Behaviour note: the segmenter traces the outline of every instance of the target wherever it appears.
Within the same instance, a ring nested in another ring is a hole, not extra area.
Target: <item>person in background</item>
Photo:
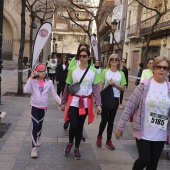
[[[141,76],[141,81],[152,76],[153,76],[152,68],[153,64],[153,60],[155,60],[153,58],[149,58],[147,61],[147,65],[148,69],[144,69]]]
[[[136,88],[130,97],[124,111],[120,117],[115,134],[116,138],[118,139],[122,136],[124,128],[130,117],[134,112],[134,116],[132,125],[133,135],[136,139],[136,143],[139,156],[135,162],[133,166],[133,170],[142,170],[145,168],[148,170],[156,170],[157,168],[158,162],[165,143],[168,138],[168,143],[170,143],[170,122],[169,124],[170,116],[170,84],[166,78],[170,67],[170,63],[169,59],[163,56],[159,56],[154,59],[153,66],[153,76],[142,81]]]
[[[54,61],[55,59],[56,64],[58,64],[58,58],[56,52],[53,56]]]
[[[109,57],[108,63],[107,64],[107,68],[102,71],[101,75],[100,90],[101,90],[107,87],[109,84],[113,86],[113,90],[114,96],[116,102],[115,105],[115,109],[111,110],[111,111],[106,108],[102,108],[101,118],[101,122],[99,126],[99,130],[97,138],[96,145],[99,147],[101,147],[102,143],[102,136],[105,129],[107,123],[108,123],[107,130],[107,134],[106,147],[111,150],[114,150],[115,148],[115,147],[112,142],[111,137],[112,139],[112,134],[114,121],[119,104],[120,92],[121,91],[122,91],[125,89],[126,81],[124,74],[121,70],[120,72],[120,60],[118,54],[111,54]]]
[[[139,69],[137,77],[140,78],[142,74],[143,70],[143,65],[144,67],[143,63],[140,63],[139,65]],[[140,83],[140,79],[136,79],[135,84],[135,85],[139,85]]]
[[[77,56],[73,57],[69,64],[68,70],[69,70],[73,67],[80,64],[80,61],[78,56],[76,55]],[[89,49],[89,45],[88,45],[85,43],[80,43],[77,50],[77,54],[78,54],[80,50],[84,48],[85,49]]]
[[[50,70],[51,61],[51,57],[52,59],[51,55],[49,55],[46,61],[47,72],[47,76],[50,77],[49,68]]]
[[[63,94],[66,82],[65,84],[65,82],[67,77],[68,71],[68,59],[67,55],[63,54],[61,57],[61,58],[58,65],[56,69],[56,75],[57,89],[57,93],[60,97],[61,92]]]
[[[101,74],[101,70],[99,61],[97,60],[96,59],[94,66],[96,68],[98,73]]]
[[[85,71],[90,64],[89,62],[90,60],[90,51],[87,49],[82,48],[84,49],[79,50],[78,54],[80,63],[78,66],[72,67],[72,68],[69,72],[66,82],[66,84],[61,104],[61,110],[65,110],[65,104],[67,103],[65,116],[64,119],[65,121],[70,120],[69,137],[69,142],[66,147],[64,151],[64,156],[69,157],[71,153],[71,147],[72,149],[74,138],[75,140],[74,157],[78,160],[82,159],[79,149],[80,144],[83,130],[84,123],[87,116],[88,116],[88,124],[92,123],[94,120],[95,116],[93,112],[93,99],[92,95],[94,95],[97,107],[97,113],[101,115],[101,105],[100,90],[99,86],[100,80],[99,75],[94,67],[90,66],[81,84],[80,85],[80,89],[74,94],[69,94],[68,88],[71,84],[79,82]]]
[[[49,70],[50,76],[49,74],[51,81],[52,79],[53,84],[54,84],[56,73],[57,64],[55,60],[53,58],[50,63],[50,66]]]
[[[61,100],[59,96],[57,94],[54,88],[54,86],[51,80],[47,80],[46,77],[46,66],[42,64],[40,64],[36,66],[35,71],[32,71],[32,72],[24,87],[24,93],[28,93],[28,92],[32,91],[31,100],[30,99],[31,113],[32,121],[33,125],[32,134],[32,143],[31,158],[36,158],[38,157],[37,148],[39,146],[41,146],[41,141],[40,139],[42,130],[42,126],[45,114],[45,112],[47,109],[48,96],[49,90],[55,100],[59,105],[61,104]]]
[[[125,86],[127,90],[128,86],[128,70],[126,66],[126,59],[123,58],[121,61],[121,70],[124,74],[126,79],[126,86]],[[119,108],[122,109],[124,108],[122,104],[123,99],[124,91],[120,91],[120,99]]]

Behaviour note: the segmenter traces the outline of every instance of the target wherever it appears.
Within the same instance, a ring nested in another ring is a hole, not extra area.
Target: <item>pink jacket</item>
[[[132,114],[134,113],[133,121],[132,124],[133,134],[137,139],[141,139],[142,127],[144,121],[145,107],[145,100],[147,96],[149,90],[150,82],[152,77],[142,81],[136,88],[130,97],[126,106],[120,118],[117,128],[121,130],[123,130],[131,115]],[[170,144],[170,112],[169,110],[169,115],[168,130],[168,141]],[[168,86],[168,94],[170,98],[170,82],[166,81]]]
[[[61,100],[59,96],[58,96],[56,92],[53,84],[51,80],[45,80],[44,87],[44,91],[43,89],[42,95],[39,90],[39,85],[37,79],[33,79],[29,78],[27,81],[27,82],[24,87],[24,93],[28,93],[28,92],[32,91],[31,99],[30,101],[30,105],[36,107],[47,107],[48,99],[48,93],[50,90],[53,97],[59,105],[60,103],[61,105]]]

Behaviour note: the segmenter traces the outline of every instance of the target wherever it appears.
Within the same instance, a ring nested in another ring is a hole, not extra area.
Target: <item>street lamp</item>
[[[117,28],[117,24],[118,24],[116,20],[115,19],[111,22],[111,26],[112,40],[112,48],[111,53],[113,53],[114,47],[114,34]]]
[[[53,37],[53,53],[55,49],[55,45],[56,39],[57,38]]]
[[[1,80],[2,82],[1,75],[1,71],[3,67],[2,64],[3,60],[2,62],[2,39],[3,25],[3,12],[4,0],[1,0],[0,3],[0,105],[1,103]]]

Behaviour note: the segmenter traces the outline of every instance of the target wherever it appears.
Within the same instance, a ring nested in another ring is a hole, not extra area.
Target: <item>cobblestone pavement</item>
[[[64,112],[60,111],[50,95],[49,106],[44,120],[42,136],[42,146],[38,148],[39,155],[38,159],[30,159],[31,141],[31,133],[32,125],[30,117],[30,111],[29,102],[30,98],[26,97],[2,96],[2,105],[0,105],[0,109],[7,113],[2,122],[8,123],[12,124],[5,134],[0,140],[0,169],[9,170],[36,170],[40,169],[45,170],[78,170],[76,169],[85,170],[128,170],[132,169],[133,162],[137,157],[137,153],[134,139],[131,132],[131,123],[127,124],[123,137],[118,141],[113,137],[113,141],[116,147],[115,151],[108,150],[104,145],[106,137],[104,134],[103,139],[103,145],[101,148],[97,148],[95,144],[100,121],[100,117],[97,118],[93,124],[89,125],[85,124],[84,134],[86,138],[86,142],[82,142],[80,149],[83,158],[80,162],[74,159],[73,154],[68,158],[63,156],[63,151],[68,141],[68,131],[63,130],[63,118]],[[6,92],[17,92],[17,74],[16,70],[10,71],[4,70],[2,74],[2,95]],[[167,152],[163,151],[159,165],[158,170],[170,170],[170,161],[166,160],[165,153]],[[135,87],[133,80],[129,84],[129,88],[125,91],[124,102],[125,106],[128,98]],[[119,109],[115,121],[115,128],[122,110]],[[27,74],[24,72],[24,81],[26,80]]]

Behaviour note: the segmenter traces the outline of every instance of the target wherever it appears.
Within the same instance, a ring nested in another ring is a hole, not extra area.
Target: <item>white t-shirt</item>
[[[121,83],[122,77],[121,73],[119,71],[113,72],[109,69],[108,70],[105,74],[104,87],[103,88],[107,87],[109,84],[111,79],[112,79],[114,83],[118,85],[123,85]],[[118,90],[118,89],[114,87],[113,90],[114,94],[114,98],[115,97],[119,98],[120,96],[120,90]]]
[[[91,66],[85,76],[83,80],[80,85],[80,91],[79,89],[77,93],[76,91],[76,95],[83,96],[87,96],[91,94],[92,92],[92,84],[96,84],[100,82],[100,79],[96,69],[95,68]],[[67,84],[71,84],[79,82],[83,75],[85,71],[80,69],[79,66],[74,66],[70,71],[67,77],[66,82]],[[71,101],[71,106],[79,107],[79,97],[73,96],[72,103]],[[87,108],[87,98],[84,98],[84,107]]]
[[[56,62],[54,63],[51,62],[51,68],[53,69],[50,69],[50,73],[55,73],[56,65],[57,65]]]
[[[65,70],[66,66],[65,64],[62,65],[63,69],[64,70]]]
[[[156,126],[155,127],[151,126],[148,124],[151,111],[153,113],[155,113],[161,115],[168,116],[170,107],[170,99],[168,95],[168,90],[167,83],[165,82],[162,84],[158,83],[152,78],[150,83],[150,87],[145,101],[145,113],[144,118],[143,129],[141,138],[146,140],[155,141],[167,141],[167,127],[166,130],[163,130]]]

